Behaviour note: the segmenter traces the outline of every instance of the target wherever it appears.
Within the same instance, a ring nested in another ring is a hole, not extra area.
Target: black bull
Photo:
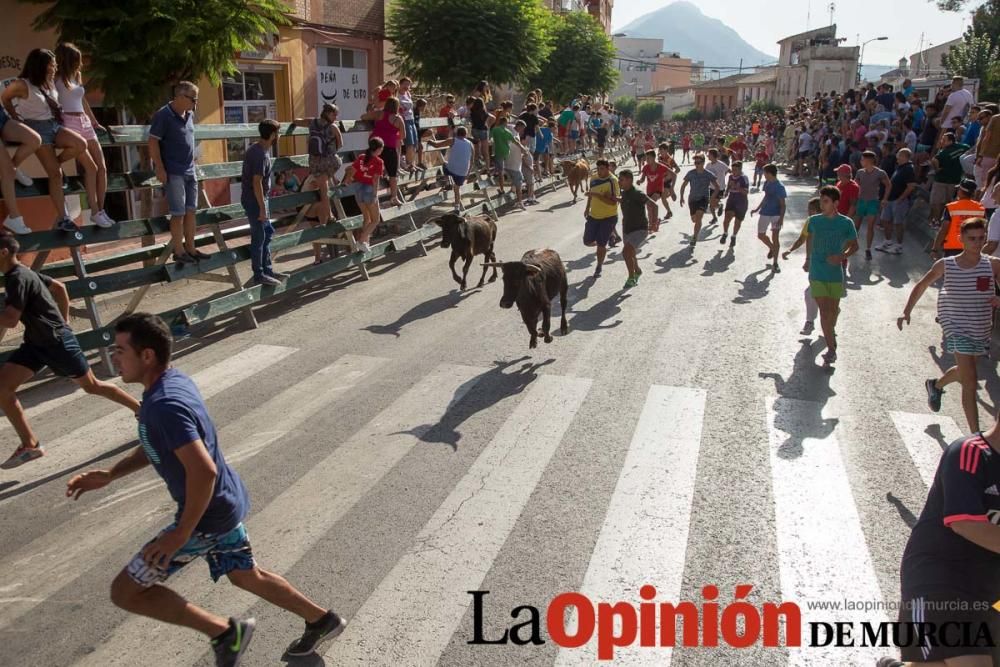
[[[433,220],[442,228],[442,239],[441,244],[443,248],[451,248],[451,255],[449,265],[454,279],[464,291],[467,286],[467,275],[474,256],[478,254],[483,255],[486,262],[496,262],[494,248],[497,232],[496,223],[486,215],[480,215],[467,218],[454,213],[448,213]],[[459,258],[465,259],[461,279],[457,274],[454,267]],[[484,265],[483,273],[477,287],[483,287],[488,266]],[[497,271],[494,265],[490,283],[497,279]]]
[[[489,263],[483,266],[498,266],[502,269],[504,290],[499,307],[507,309],[516,304],[530,335],[529,349],[537,347],[538,334],[543,335],[546,343],[551,343],[550,325],[552,301],[559,294],[561,309],[560,332],[564,335],[569,331],[566,318],[568,285],[566,270],[558,254],[551,249],[527,251],[519,262]],[[539,314],[542,314],[542,330],[537,328]]]

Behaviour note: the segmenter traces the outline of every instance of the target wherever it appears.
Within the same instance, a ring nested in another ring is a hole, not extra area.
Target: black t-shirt
[[[988,600],[992,604],[1000,595],[1000,555],[979,546],[955,533],[949,526],[956,521],[967,520],[1000,524],[1000,455],[978,434],[951,442],[945,451],[940,462],[924,508],[905,547],[901,568],[901,586],[904,600],[922,596],[947,595],[947,599]]]
[[[526,135],[532,137],[536,136],[536,129],[540,123],[540,119],[536,114],[526,111],[517,116],[519,119],[524,121],[526,125]]]
[[[543,108],[538,111],[538,115],[549,120],[554,119],[554,114],[552,110],[547,108]]]
[[[928,146],[934,146],[938,137],[939,129],[931,118],[926,118],[924,127],[920,137],[919,143]]]
[[[912,163],[907,162],[906,164],[898,165],[893,173],[891,177],[891,186],[888,200],[893,201],[899,199],[909,184],[914,183],[916,179],[915,171]]]
[[[60,335],[67,326],[48,288],[53,281],[52,277],[36,273],[25,266],[20,264],[5,274],[6,303],[21,311],[20,320],[25,326],[24,341],[32,345],[47,346],[57,344],[61,341]]]
[[[652,201],[647,195],[634,187],[627,190],[621,189],[620,202],[622,214],[623,233],[627,234],[634,231],[647,230],[648,226],[646,205]]]

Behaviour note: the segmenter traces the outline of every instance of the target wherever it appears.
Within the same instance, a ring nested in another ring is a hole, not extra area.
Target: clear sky
[[[940,11],[934,2],[923,0],[835,0],[834,21],[838,27],[838,36],[847,38],[845,45],[855,45],[859,34],[862,41],[879,36],[887,36],[888,40],[871,42],[865,47],[864,60],[865,64],[885,64],[895,66],[901,57],[908,57],[917,51],[922,31],[924,35],[924,46],[943,43],[960,36],[969,22],[967,9],[981,4],[981,0],[970,2],[965,12],[953,13]],[[747,2],[743,0],[713,0],[709,2],[693,1],[705,15],[719,19],[739,33],[751,45],[766,53],[778,55],[777,39],[829,24],[829,0],[765,0],[761,2]],[[615,0],[612,15],[613,29],[618,29],[640,16],[670,4],[672,0]]]

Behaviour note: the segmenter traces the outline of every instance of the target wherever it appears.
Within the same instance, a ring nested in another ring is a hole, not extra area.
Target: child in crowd
[[[816,318],[818,314],[818,305],[811,293],[811,286],[807,284],[804,293],[804,298],[806,313],[806,319],[800,335],[809,335],[814,331]],[[783,259],[787,260],[789,255],[802,245],[806,244],[806,258],[802,268],[808,275],[811,253],[811,239],[808,232],[809,222],[808,217],[804,224],[799,237],[790,249],[782,254]],[[808,201],[807,214],[810,217],[821,214],[820,197],[814,197]]]
[[[379,180],[384,171],[384,164],[380,156],[384,149],[384,143],[381,138],[374,136],[369,139],[368,149],[349,166],[345,175],[345,182],[355,181],[359,186],[355,196],[364,220],[362,229],[355,231],[355,239],[357,243],[357,251],[367,253],[370,249],[369,242],[371,234],[380,221],[380,212],[377,195]]]

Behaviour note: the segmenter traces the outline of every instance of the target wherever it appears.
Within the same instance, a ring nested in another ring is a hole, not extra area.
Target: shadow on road
[[[761,372],[758,377],[773,380],[778,397],[773,404],[775,429],[786,433],[788,437],[778,448],[778,456],[785,459],[793,459],[802,456],[804,439],[808,438],[822,440],[830,435],[839,422],[839,418],[823,418],[822,411],[829,398],[837,394],[830,387],[830,373],[816,362],[816,357],[825,346],[822,340],[801,339],[800,348],[794,358],[792,372],[786,380],[778,373]],[[826,443],[818,443],[814,446],[827,446]]]
[[[737,304],[748,304],[754,301],[765,297],[769,292],[769,286],[774,274],[770,268],[766,268],[750,273],[743,281],[735,280],[733,281],[741,285],[738,294],[732,301]],[[767,275],[760,281],[758,277],[763,274]]]
[[[897,498],[891,492],[886,494],[886,501],[894,507],[908,527],[912,529],[915,525],[917,521],[917,517],[906,506],[901,500]]]
[[[886,277],[882,275],[878,275],[876,279],[872,280],[872,272],[870,264],[866,262],[863,264],[850,264],[847,273],[846,287],[850,290],[859,290],[863,287],[868,287],[877,285],[885,281]]]
[[[657,268],[656,273],[667,273],[675,269],[680,269],[695,265],[697,261],[693,256],[691,249],[686,246],[665,258],[657,258],[656,263]]]
[[[621,305],[630,295],[626,293],[618,292],[601,301],[596,303],[587,310],[574,310],[572,318],[569,322],[569,329],[579,331],[594,331],[618,327],[623,321],[619,318],[609,323],[607,322],[621,313]]]
[[[492,369],[470,380],[467,384],[473,385],[461,400],[450,406],[441,420],[435,424],[426,424],[404,432],[418,437],[421,442],[436,444],[447,444],[456,452],[462,436],[459,427],[474,415],[496,404],[509,397],[519,394],[538,377],[538,370],[554,362],[552,358],[539,362],[531,362],[527,355],[508,361],[495,361]]]
[[[703,271],[701,275],[706,277],[721,273],[727,272],[735,260],[735,254],[732,248],[729,248],[728,251],[719,250],[714,257],[706,261],[703,267]]]
[[[436,315],[447,310],[456,308],[469,296],[479,292],[479,288],[475,288],[462,292],[455,290],[423,302],[412,307],[393,322],[385,324],[372,324],[361,329],[374,334],[400,336],[400,330],[407,325]]]

